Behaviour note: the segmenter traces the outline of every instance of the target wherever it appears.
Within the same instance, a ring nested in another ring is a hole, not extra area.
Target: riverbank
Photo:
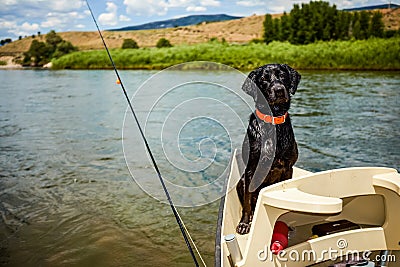
[[[0,69],[21,69],[23,65],[17,64],[13,61],[14,59],[14,57],[12,56],[1,56],[0,59]]]
[[[267,63],[285,63],[299,69],[344,70],[400,70],[400,37],[388,39],[377,39],[342,41],[321,42],[305,45],[293,45],[289,43],[273,42],[268,45],[253,43],[245,45],[230,44],[218,42],[211,42],[193,45],[183,45],[170,48],[112,49],[111,53],[118,69],[163,69],[176,64],[192,61],[210,61],[225,64],[237,69],[250,70]],[[108,69],[112,67],[104,49],[94,51],[84,51],[72,53],[53,61],[53,69]]]

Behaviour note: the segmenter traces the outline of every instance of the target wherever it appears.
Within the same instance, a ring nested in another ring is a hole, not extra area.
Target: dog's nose
[[[286,89],[284,85],[280,83],[275,83],[271,88],[271,99],[273,103],[277,104],[281,103],[286,102],[289,100],[289,97]]]
[[[285,87],[281,84],[276,84],[273,88],[274,93],[275,91],[275,96],[278,98],[286,97],[286,91]]]
[[[281,97],[285,97],[285,90],[283,89],[279,89],[279,91],[278,89],[276,93],[277,95],[277,96],[281,98]]]

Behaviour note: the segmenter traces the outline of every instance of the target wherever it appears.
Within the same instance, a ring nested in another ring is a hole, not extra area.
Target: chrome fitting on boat
[[[229,234],[224,236],[224,239],[227,245],[228,250],[231,256],[231,257],[233,264],[235,264],[243,259],[238,242],[235,234]]]

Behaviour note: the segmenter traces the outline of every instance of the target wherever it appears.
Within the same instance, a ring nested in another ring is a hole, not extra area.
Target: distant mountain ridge
[[[385,9],[392,8],[390,9],[399,8],[400,6],[400,5],[395,4],[391,3],[393,4],[384,4],[380,5],[366,6],[353,8],[343,9],[345,11],[364,11],[380,9]]]
[[[170,28],[193,25],[199,24],[205,22],[213,22],[231,20],[243,18],[242,17],[226,15],[227,14],[217,14],[215,15],[192,15],[175,19],[171,19],[167,20],[152,22],[134,26],[130,26],[116,29],[112,29],[109,31],[123,31],[144,30]]]
[[[138,25],[130,26],[115,29],[111,29],[108,31],[124,31],[145,30],[160,29],[180,27],[185,26],[196,25],[205,22],[214,22],[232,20],[244,18],[243,17],[227,15],[225,14],[216,14],[214,15],[191,15],[179,18],[152,22]],[[360,11],[367,10],[365,11],[380,9],[389,9],[387,8],[395,9],[400,7],[398,4],[390,3],[392,4],[385,4],[369,6],[365,6],[353,8],[343,9],[343,11]]]

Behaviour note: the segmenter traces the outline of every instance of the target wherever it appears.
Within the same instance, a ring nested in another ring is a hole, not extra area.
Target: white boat
[[[361,257],[369,257],[368,265],[362,266],[375,266],[372,260],[377,260],[378,256],[387,255],[386,262],[393,261],[387,266],[400,266],[400,254],[395,264],[394,260],[396,255],[386,253],[390,251],[400,250],[400,176],[396,169],[380,167],[359,167],[330,170],[314,173],[298,168],[294,169],[293,178],[267,187],[260,191],[250,231],[247,235],[236,234],[236,227],[241,217],[241,205],[236,190],[236,184],[245,168],[240,155],[235,151],[231,164],[230,174],[227,183],[227,192],[221,202],[216,241],[216,260],[215,265],[219,267],[244,266],[254,267],[261,266],[267,267],[284,266],[290,267],[295,266],[302,267],[311,265],[316,266],[328,266],[336,259],[344,259],[349,253],[356,257],[356,252]],[[290,228],[287,248],[282,252],[276,255],[272,253],[270,249],[274,228],[277,221],[283,222]],[[339,226],[339,230],[323,233],[318,236],[312,230]],[[348,229],[340,227],[341,222],[351,222],[352,227]]]

